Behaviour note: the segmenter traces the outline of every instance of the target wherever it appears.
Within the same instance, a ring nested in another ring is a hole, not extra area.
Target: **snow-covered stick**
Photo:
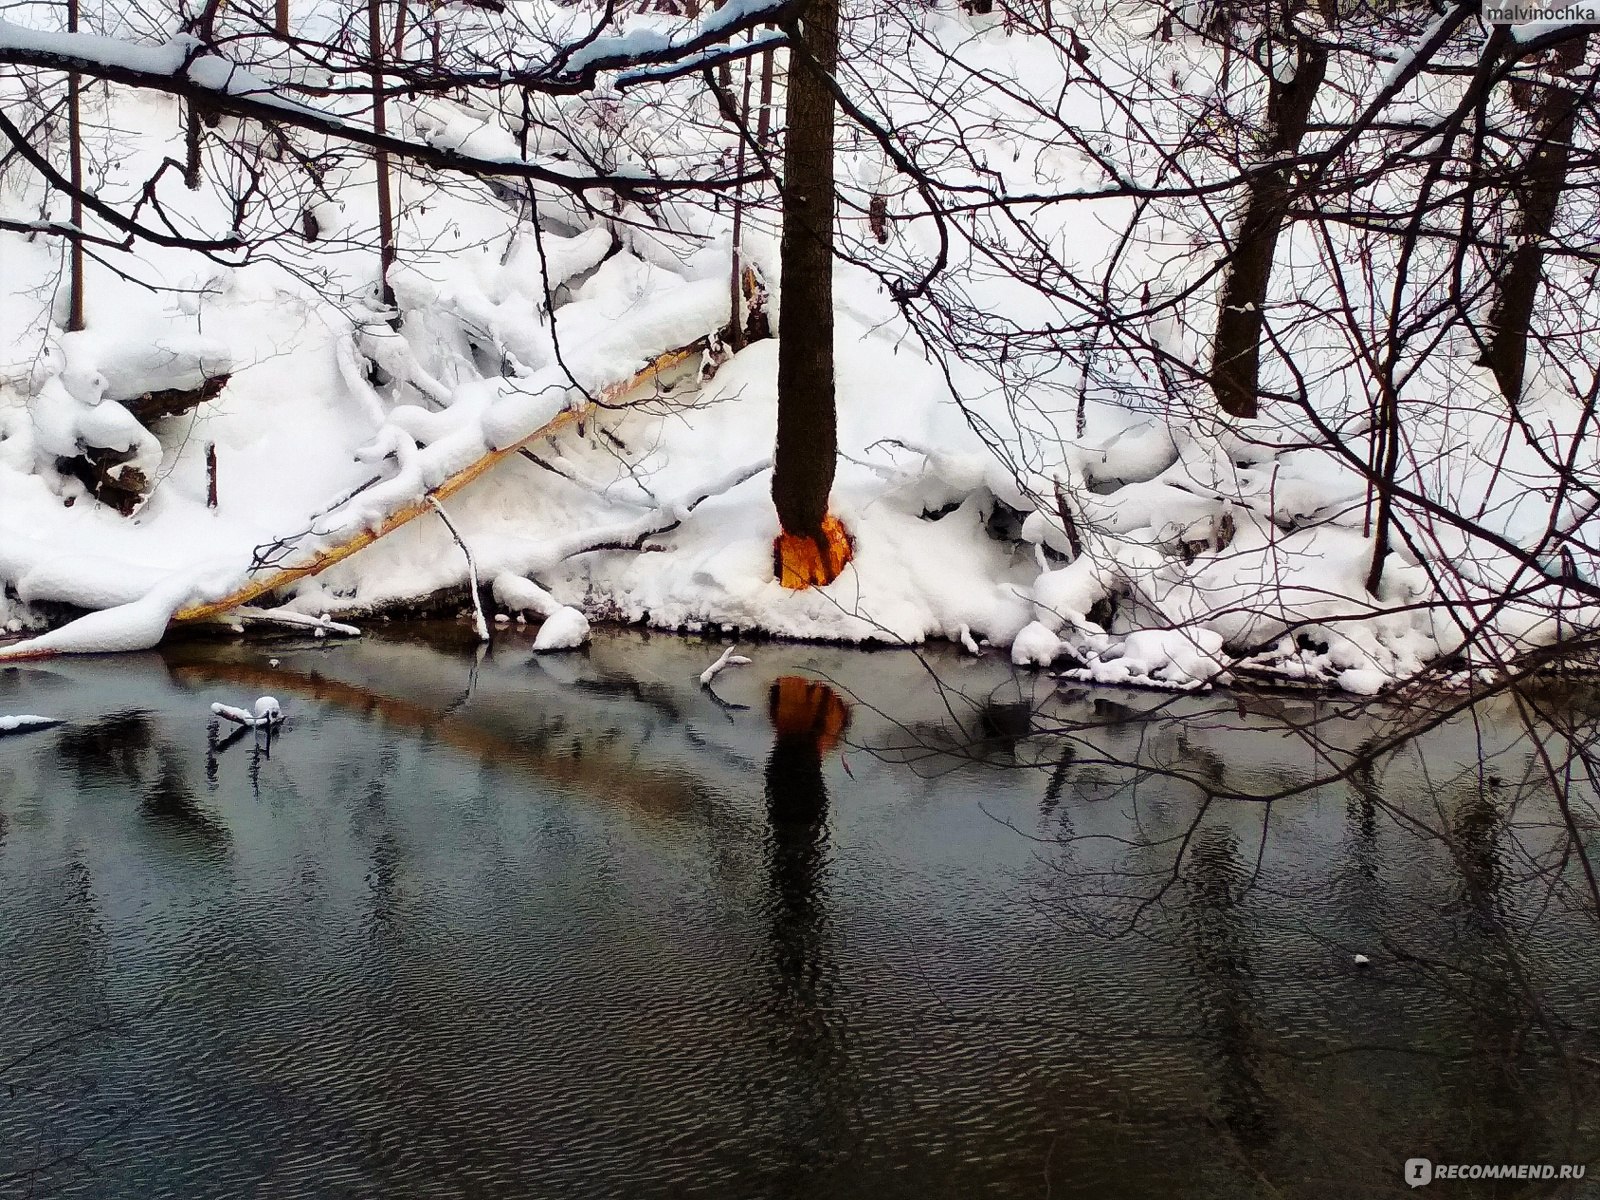
[[[715,677],[723,670],[730,666],[747,665],[751,662],[750,658],[735,653],[736,646],[729,646],[718,659],[704,670],[699,676],[699,682],[704,686],[709,686]]]
[[[327,616],[315,616],[283,609],[261,609],[247,606],[235,609],[231,615],[243,621],[306,629],[321,634],[335,634],[348,637],[360,637],[362,632],[358,627],[330,620]]]
[[[285,719],[281,706],[275,698],[270,696],[263,696],[256,700],[251,711],[218,702],[211,705],[211,712],[221,718],[245,727],[261,729],[282,723]]]
[[[27,714],[0,716],[0,735],[33,732],[57,726],[63,722],[59,719]]]
[[[471,551],[436,496],[429,495],[428,502],[438,514],[465,556],[468,568],[469,584],[473,605],[476,634],[481,642],[487,642],[491,640],[490,630],[482,607],[476,563]]]

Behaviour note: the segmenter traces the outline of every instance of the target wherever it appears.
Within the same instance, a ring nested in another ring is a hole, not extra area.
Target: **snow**
[[[201,581],[212,572],[179,573],[157,585],[142,597],[124,604],[91,612],[69,623],[30,639],[0,647],[0,660],[56,654],[110,653],[151,648],[160,641],[173,614],[201,590]]]
[[[174,331],[149,340],[119,340],[94,329],[63,334],[58,345],[66,362],[61,378],[98,376],[102,382],[99,393],[109,399],[125,401],[156,390],[194,390],[208,380],[232,371],[233,359],[227,345],[211,337]]]
[[[1210,629],[1193,627],[1182,629],[1137,629],[1103,650],[1085,650],[1086,666],[1061,672],[1063,678],[1103,684],[1186,690],[1202,689],[1227,680],[1227,663],[1221,635]]]
[[[192,36],[177,36],[159,46],[141,45],[123,40],[84,32],[70,33],[33,29],[0,19],[0,48],[79,58],[150,74],[176,74],[199,45]]]
[[[771,50],[784,46],[787,41],[786,35],[778,31],[763,31],[746,42],[725,44],[663,64],[619,71],[614,81],[619,91],[643,83],[667,79],[713,66],[735,54],[741,57],[765,50]],[[730,6],[725,6],[715,14],[719,16]]]
[[[538,631],[533,647],[536,652],[546,652],[578,648],[587,643],[590,637],[590,625],[583,613],[575,608],[564,605],[545,618]]]
[[[1011,644],[1011,660],[1017,666],[1049,667],[1062,651],[1061,639],[1044,623],[1034,620],[1017,633]]]
[[[495,577],[492,586],[492,592],[497,602],[510,609],[525,613],[529,612],[548,618],[563,606],[548,592],[531,581],[509,572],[503,572]]]
[[[732,36],[742,25],[753,19],[766,18],[776,20],[790,5],[791,0],[729,0],[719,8],[709,11],[696,29],[690,31],[637,27],[616,35],[597,36],[565,56],[560,68],[563,74],[578,75],[595,68],[613,68],[646,59],[679,61],[691,57],[688,50]]]

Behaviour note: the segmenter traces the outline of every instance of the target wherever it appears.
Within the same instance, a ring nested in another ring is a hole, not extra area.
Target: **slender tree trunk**
[[[811,0],[803,10],[801,43],[806,53],[793,53],[788,74],[781,247],[782,271],[778,365],[778,422],[772,493],[783,532],[823,543],[823,525],[835,470],[836,442],[833,335],[834,101],[822,74],[833,70],[838,50],[839,0]]]
[[[1292,170],[1286,167],[1258,174],[1248,186],[1238,237],[1226,269],[1213,347],[1212,387],[1222,410],[1231,416],[1256,417],[1260,347],[1266,302],[1276,248],[1292,192]],[[1263,156],[1268,161],[1296,155],[1306,132],[1315,96],[1325,77],[1329,51],[1307,38],[1299,39],[1294,77],[1286,84],[1270,79]]]
[[[185,155],[184,178],[185,186],[191,191],[198,191],[201,185],[203,126],[197,102],[191,99],[185,102]]]
[[[394,59],[398,62],[403,62],[405,58],[405,41],[407,32],[408,5],[406,0],[397,0],[397,9],[393,48]]]
[[[70,178],[72,191],[70,202],[70,221],[80,235],[83,230],[83,206],[81,197],[83,185],[81,120],[81,83],[78,73],[69,73],[68,80]],[[81,235],[70,238],[70,285],[68,331],[77,331],[85,328],[85,259]],[[79,0],[67,0],[67,22],[69,32],[77,32],[79,27]]]
[[[733,218],[731,236],[730,275],[730,319],[728,344],[736,351],[744,347],[745,341],[741,308],[742,273],[741,246],[744,207],[741,192],[736,190],[733,197]],[[746,136],[752,83],[749,59],[745,58],[743,66],[743,83],[739,109],[736,115],[736,134],[739,138],[736,157],[736,174],[742,176],[745,170],[746,156]]]
[[[289,35],[289,0],[275,0],[275,31],[278,37],[287,39]]]
[[[774,50],[768,49],[762,53],[762,69],[760,95],[760,111],[758,119],[757,140],[763,147],[767,145],[771,130],[774,84]]]
[[[1506,400],[1514,407],[1519,403],[1523,389],[1530,321],[1543,273],[1544,243],[1551,233],[1559,199],[1566,182],[1573,131],[1580,102],[1580,90],[1551,83],[1534,113],[1531,151],[1523,164],[1516,185],[1521,215],[1516,241],[1505,263],[1489,323],[1493,333],[1483,361],[1491,368]],[[1583,63],[1590,38],[1585,36],[1558,47],[1553,53],[1552,71],[1558,74],[1572,71]]]
[[[379,218],[380,264],[380,288],[381,302],[391,309],[395,304],[395,297],[389,281],[390,270],[395,260],[394,232],[389,157],[387,151],[379,149],[375,151]],[[369,50],[371,57],[371,71],[374,132],[381,136],[387,134],[383,69],[385,42],[382,34],[381,0],[368,0]]]
[[[185,150],[184,183],[189,190],[198,191],[201,185],[202,147],[205,127],[215,128],[219,122],[219,116],[214,110],[190,98],[185,105]],[[209,0],[192,26],[192,30],[207,47],[212,43],[216,15],[224,0]]]

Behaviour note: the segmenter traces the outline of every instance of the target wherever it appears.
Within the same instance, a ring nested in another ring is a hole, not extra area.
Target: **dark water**
[[[1530,771],[1540,756],[1501,708],[1465,714],[1354,778],[1265,804],[1203,793],[1281,791],[1387,727],[1308,703],[1102,694],[1051,699],[1044,718],[1090,726],[1071,737],[1022,736],[1047,683],[957,658],[760,645],[708,695],[694,678],[720,648],[668,638],[608,634],[586,654],[537,663],[514,631],[485,656],[451,638],[374,637],[352,645],[210,646],[0,670],[0,712],[46,712],[66,725],[0,741],[0,1196],[173,1197],[289,1196],[1166,1197],[1597,1195],[1595,1183],[1401,1186],[1403,1160],[1600,1164],[1591,1094],[1599,1060],[1600,942],[1568,841],[1573,827]],[[245,703],[270,691],[292,716],[270,747],[208,726],[211,700]],[[1598,850],[1590,795],[1573,792],[1579,840]],[[1326,717],[1321,751],[1296,732]]]

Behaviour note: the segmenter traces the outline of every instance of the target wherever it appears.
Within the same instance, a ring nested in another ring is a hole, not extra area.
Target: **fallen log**
[[[300,563],[257,576],[218,601],[181,608],[172,618],[176,623],[210,620],[299,580],[317,575],[412,521],[433,511],[434,502],[451,497],[504,459],[588,416],[594,408],[615,404],[624,396],[669,370],[699,356],[703,348],[702,341],[660,355],[632,377],[601,390],[582,408],[565,410],[547,424],[512,445],[490,451],[414,501],[401,508],[374,527],[359,530],[343,543],[319,550]]]

